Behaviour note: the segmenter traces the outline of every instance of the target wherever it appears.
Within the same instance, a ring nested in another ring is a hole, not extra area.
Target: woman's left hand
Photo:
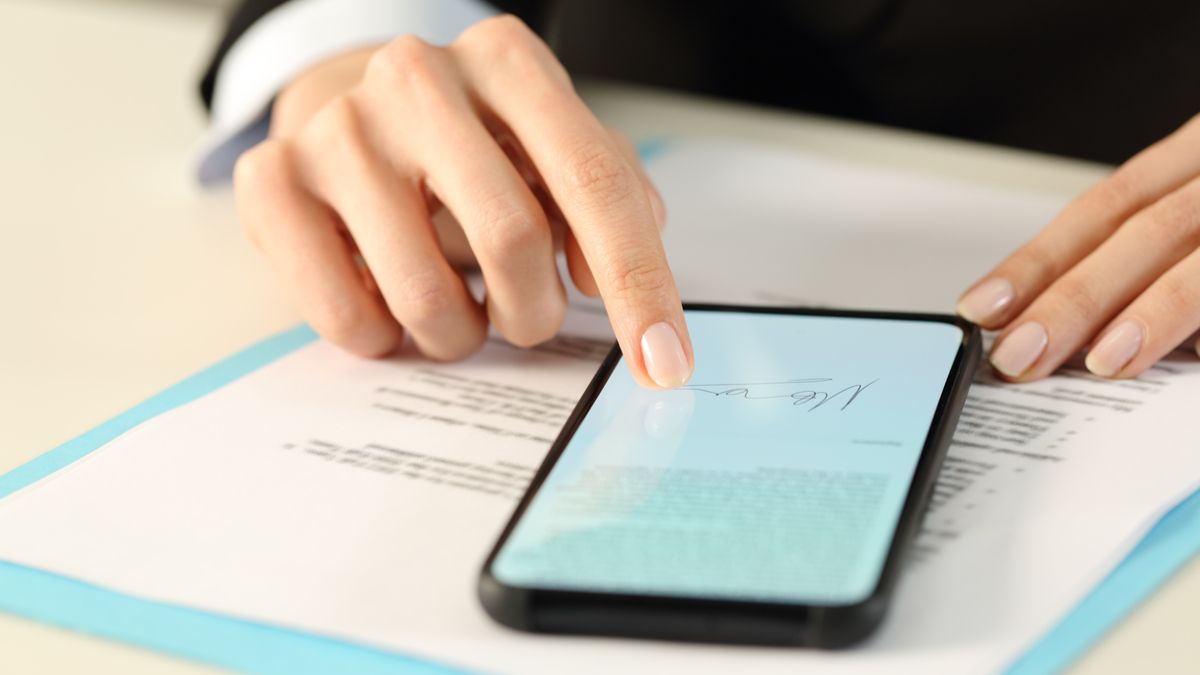
[[[1044,230],[1010,256],[963,295],[957,307],[959,314],[987,329],[1002,329],[989,356],[992,364],[1006,379],[1023,382],[1042,378],[1087,346],[1086,368],[1097,375],[1118,378],[1135,377],[1200,330],[1200,114],[1174,133],[1142,151],[1070,204]]]

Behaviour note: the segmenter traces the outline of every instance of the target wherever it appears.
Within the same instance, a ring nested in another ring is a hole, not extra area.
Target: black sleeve
[[[242,0],[229,15],[223,35],[219,41],[199,84],[200,95],[206,110],[211,111],[212,100],[218,71],[221,64],[229,50],[250,27],[268,13],[280,6],[285,4],[290,0]],[[541,0],[489,0],[489,3],[501,11],[515,14],[536,30],[540,30],[545,2]],[[390,0],[394,2],[417,1],[432,1],[430,0]]]

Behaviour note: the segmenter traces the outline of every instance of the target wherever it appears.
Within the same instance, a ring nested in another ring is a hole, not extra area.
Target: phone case
[[[696,304],[684,304],[687,311],[726,311],[929,321],[954,324],[962,329],[963,339],[939,401],[876,587],[865,600],[851,605],[809,605],[645,595],[636,595],[514,587],[501,582],[490,572],[496,556],[599,394],[621,355],[614,345],[564,426],[483,566],[478,583],[478,596],[487,613],[499,623],[518,630],[549,633],[585,634],[690,641],[838,648],[852,645],[869,635],[882,621],[900,570],[903,555],[921,523],[983,349],[979,328],[954,315]]]

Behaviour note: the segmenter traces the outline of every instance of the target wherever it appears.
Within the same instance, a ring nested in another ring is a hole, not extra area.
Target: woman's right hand
[[[490,322],[514,345],[529,346],[551,338],[558,330],[566,312],[565,292],[555,264],[556,240],[564,247],[571,278],[583,293],[602,296],[618,340],[635,379],[647,387],[683,385],[692,371],[692,350],[677,290],[659,237],[665,210],[629,142],[603,126],[576,95],[567,74],[544,43],[515,17],[503,16],[479,22],[444,49],[405,35],[380,48],[341,56],[310,70],[282,92],[273,109],[271,138],[244,154],[234,171],[238,209],[249,236],[277,269],[307,321],[325,338],[359,355],[380,356],[397,349],[406,330],[423,354],[438,360],[460,359],[481,348]],[[472,257],[483,274],[487,301],[481,305],[470,294],[453,263]],[[444,208],[462,230],[434,226]]]

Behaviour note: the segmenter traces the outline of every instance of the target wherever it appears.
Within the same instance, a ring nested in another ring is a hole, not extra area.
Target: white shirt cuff
[[[270,104],[281,89],[302,72],[327,58],[358,48],[384,43],[401,34],[412,33],[436,45],[452,42],[466,27],[495,14],[496,10],[480,0],[294,0],[276,8],[255,22],[230,48],[219,66],[212,101],[210,126],[200,144],[196,172],[202,185],[228,181],[238,156],[267,136]]]

